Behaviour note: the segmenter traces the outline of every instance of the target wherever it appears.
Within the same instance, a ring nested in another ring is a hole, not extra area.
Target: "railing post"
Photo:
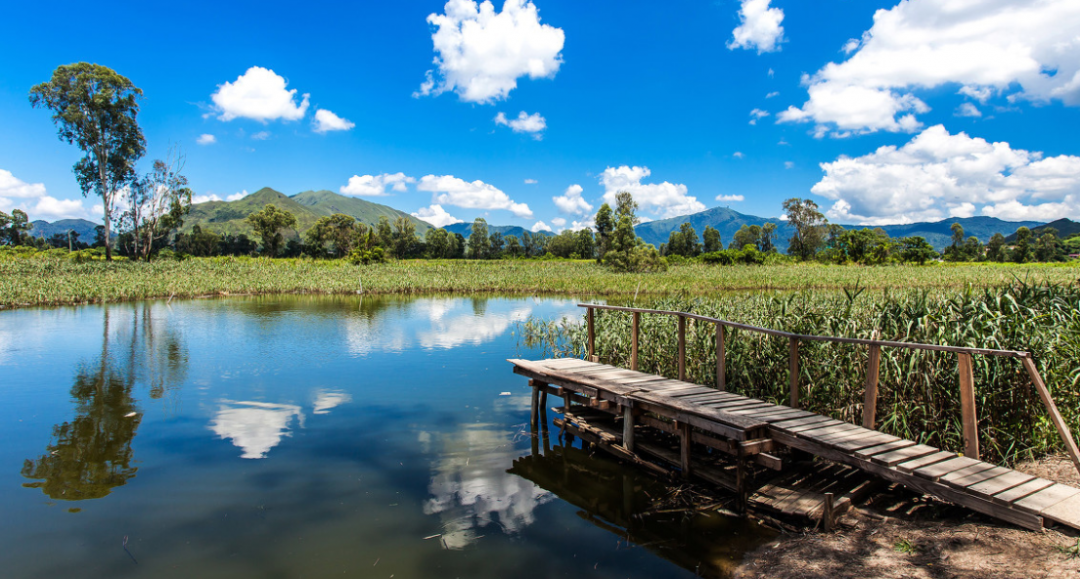
[[[640,312],[635,311],[632,315],[632,331],[631,354],[631,358],[630,369],[634,371],[638,370],[639,337],[639,332]]]
[[[716,329],[717,375],[717,389],[721,391],[726,391],[726,348],[725,343],[724,328],[722,324],[716,323]]]
[[[685,364],[685,338],[686,318],[681,315],[678,316],[678,376],[680,381],[685,381],[686,377]]]
[[[1080,452],[1070,430],[1058,410],[1043,380],[1036,367],[1033,359],[1028,357],[1021,360],[1031,380],[1048,411],[1051,419],[1059,433],[1066,448],[1079,473],[1080,471]]]
[[[880,368],[880,361],[881,349],[880,345],[874,344],[870,346],[865,391],[863,419],[863,427],[869,429],[875,429],[876,421],[876,406]],[[879,332],[875,330],[871,339],[879,339]]]
[[[595,349],[595,335],[594,308],[590,307],[587,310],[587,338],[588,360],[593,361]]]
[[[789,373],[790,406],[793,408],[799,408],[799,339],[792,336],[789,340]]]
[[[633,453],[635,448],[634,441],[634,415],[631,401],[627,400],[623,407],[623,447],[629,452]]]
[[[965,456],[978,460],[980,456],[978,436],[977,417],[974,389],[974,378],[971,354],[962,352],[958,354],[959,366],[962,423],[963,427],[964,451]]]

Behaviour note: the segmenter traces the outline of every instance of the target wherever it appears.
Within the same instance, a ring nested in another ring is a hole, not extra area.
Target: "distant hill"
[[[78,240],[84,243],[90,244],[94,243],[96,235],[95,228],[100,225],[83,219],[66,219],[56,221],[51,223],[43,220],[38,220],[31,222],[31,228],[29,234],[35,237],[43,237],[47,239],[58,233],[66,235],[68,231],[74,231]]]
[[[762,225],[768,221],[778,225],[776,245],[781,251],[786,251],[789,239],[794,230],[784,222],[777,219],[743,214],[726,207],[718,207],[691,215],[650,222],[638,225],[635,230],[639,237],[657,247],[662,243],[666,243],[671,232],[678,230],[682,223],[689,221],[700,237],[707,225],[719,230],[725,247],[734,237],[735,232],[744,225]],[[1043,222],[1010,222],[991,217],[980,216],[967,218],[954,218],[933,222],[879,226],[893,238],[916,236],[924,237],[939,252],[952,243],[952,223],[960,223],[964,228],[966,237],[975,236],[985,243],[997,232],[1008,236],[1021,226],[1032,228],[1042,226]],[[863,225],[841,225],[847,229],[863,229]],[[1080,232],[1080,224],[1069,222],[1076,226]]]
[[[519,226],[501,226],[488,224],[488,231],[489,235],[497,232],[501,234],[504,238],[512,235],[521,239],[523,233],[527,230]],[[467,239],[472,231],[472,221],[463,223],[451,224],[442,228],[452,233],[458,233]],[[547,236],[552,236],[552,232],[541,231],[540,234]]]
[[[1056,229],[1058,238],[1063,239],[1075,234],[1080,233],[1080,223],[1071,220],[1066,218],[1064,218],[1042,225],[1035,226],[1027,225],[1035,237],[1041,236],[1046,229],[1051,228]],[[1016,240],[1015,228],[1012,233],[1006,236],[1006,243],[1014,243]]]
[[[279,209],[287,210],[297,217],[297,232],[302,235],[315,224],[319,218],[337,213],[349,215],[361,222],[374,226],[383,214],[392,221],[400,216],[406,217],[415,225],[417,234],[422,235],[433,226],[410,215],[387,206],[360,199],[352,198],[328,191],[306,191],[290,197],[267,186],[237,201],[211,201],[193,205],[190,213],[185,220],[183,231],[190,231],[195,225],[221,233],[253,235],[253,231],[246,221],[247,216],[262,209],[268,204],[273,204]]]

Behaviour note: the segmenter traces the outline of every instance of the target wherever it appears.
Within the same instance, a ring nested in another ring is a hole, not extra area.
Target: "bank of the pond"
[[[340,294],[482,293],[530,295],[574,294],[579,295],[706,296],[722,291],[755,290],[817,290],[848,288],[960,288],[972,285],[982,287],[1005,285],[1019,278],[1057,283],[1076,282],[1080,267],[1071,265],[949,264],[880,267],[830,266],[811,264],[760,266],[716,266],[697,264],[674,266],[661,273],[621,274],[587,261],[502,260],[488,261],[404,261],[357,267],[342,261],[323,261],[302,259],[196,258],[180,261],[76,263],[63,258],[36,257],[0,259],[0,308],[111,302],[156,298],[186,298],[213,295],[296,293]]]

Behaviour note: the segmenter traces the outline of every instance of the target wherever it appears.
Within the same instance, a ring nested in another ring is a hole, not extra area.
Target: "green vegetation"
[[[1067,423],[1076,424],[1080,416],[1080,285],[1071,279],[1055,283],[1020,281],[992,288],[868,291],[861,286],[837,292],[808,291],[786,295],[751,294],[735,299],[724,297],[639,297],[633,305],[653,309],[683,311],[801,334],[869,338],[876,329],[884,340],[1025,351],[1031,352]],[[963,451],[957,364],[954,354],[883,347],[877,413],[880,431],[953,451]],[[1064,449],[1057,433],[1018,359],[974,356],[975,380],[980,443],[985,458],[1010,463]],[[801,403],[805,409],[855,423],[861,422],[868,349],[857,345],[804,341],[800,346]],[[788,340],[730,329],[726,334],[727,386],[730,391],[780,404],[788,402]],[[642,371],[677,376],[675,318],[664,315],[642,315],[638,363]],[[604,363],[629,367],[631,316],[623,312],[596,312],[596,353]],[[687,332],[688,380],[700,384],[715,385],[715,330],[712,324],[689,322]],[[564,354],[583,356],[587,333],[580,323],[531,320],[524,329],[528,340]],[[951,277],[1005,271],[999,267],[894,268],[913,277],[894,286],[908,288],[926,281],[928,272],[948,272]],[[790,267],[778,270],[825,274],[839,269]],[[608,302],[627,306],[630,300],[614,299]]]

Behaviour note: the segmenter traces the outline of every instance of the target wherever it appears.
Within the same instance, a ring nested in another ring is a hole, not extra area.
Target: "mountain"
[[[33,237],[43,237],[47,239],[58,233],[66,235],[68,231],[73,231],[79,241],[90,244],[94,243],[96,236],[95,228],[100,225],[83,219],[66,219],[56,221],[51,223],[43,220],[38,220],[31,222],[31,228],[29,232]]]
[[[787,243],[794,229],[781,220],[742,214],[727,207],[718,207],[694,214],[640,224],[635,229],[638,236],[657,247],[662,243],[666,243],[671,232],[678,230],[682,223],[689,221],[700,237],[707,225],[720,231],[722,240],[725,246],[732,240],[736,231],[744,225],[762,225],[767,222],[777,223],[776,246],[782,251],[786,251]],[[892,238],[922,236],[939,251],[952,243],[952,223],[959,223],[963,226],[965,238],[975,236],[985,243],[997,232],[1008,235],[1021,226],[1032,228],[1044,225],[1040,222],[1010,222],[991,217],[980,216],[967,218],[954,218],[933,222],[879,226]],[[876,228],[871,226],[853,225],[841,225],[846,229]],[[1059,227],[1059,234],[1065,238],[1064,229]],[[1080,224],[1073,225],[1080,230]]]
[[[291,212],[297,219],[297,232],[301,235],[311,228],[319,218],[337,213],[344,213],[370,225],[376,224],[380,216],[386,215],[391,221],[403,215],[415,224],[417,234],[422,236],[432,226],[410,215],[387,206],[345,196],[328,191],[306,191],[290,197],[267,186],[237,201],[211,201],[193,205],[190,213],[185,220],[183,231],[190,231],[195,225],[221,233],[253,235],[253,231],[245,220],[248,215],[261,210],[268,204],[274,204],[277,208]]]
[[[488,234],[499,233],[505,238],[511,235],[518,237],[519,240],[522,239],[522,234],[527,230],[519,226],[501,226],[488,224]],[[456,233],[460,234],[467,240],[472,230],[473,222],[466,222],[453,224],[442,227],[451,233]],[[542,231],[537,233],[547,236],[552,236],[552,232]]]
[[[1071,220],[1066,218],[1063,218],[1043,225],[1033,226],[1027,225],[1032,232],[1034,237],[1039,237],[1047,228],[1052,228],[1057,230],[1057,235],[1059,239],[1066,239],[1072,235],[1080,233],[1080,223]],[[1010,244],[1016,241],[1015,229],[1012,234],[1007,235],[1005,241]]]

